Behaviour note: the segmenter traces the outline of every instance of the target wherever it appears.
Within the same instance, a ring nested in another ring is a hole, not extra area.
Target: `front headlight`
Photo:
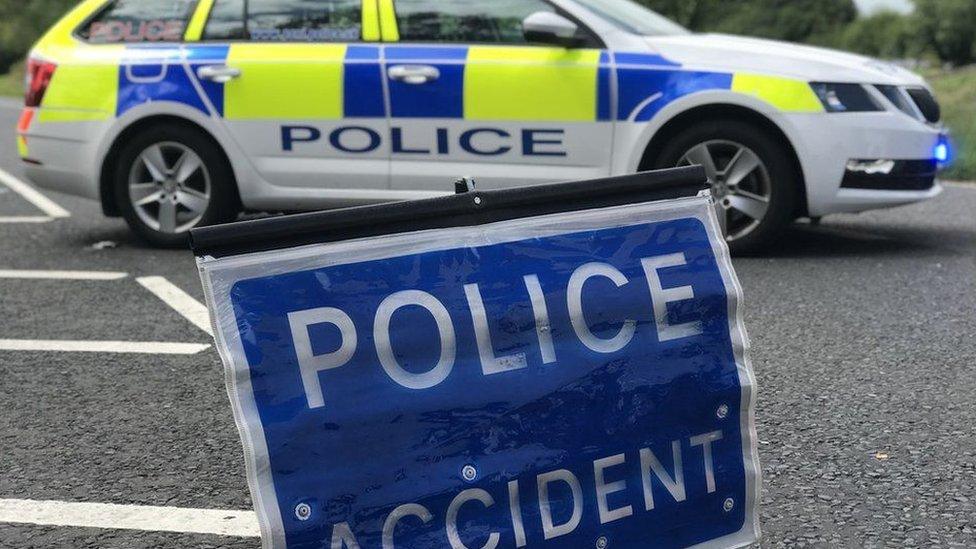
[[[882,106],[878,104],[868,91],[861,84],[841,83],[833,83],[811,82],[811,87],[827,111],[832,113],[849,112],[875,112],[885,110]]]

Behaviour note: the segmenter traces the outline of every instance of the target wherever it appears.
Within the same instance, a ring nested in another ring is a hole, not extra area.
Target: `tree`
[[[641,3],[663,15],[684,26],[694,30],[698,28],[702,25],[703,14],[708,12],[710,8],[718,7],[721,3],[710,0],[637,0]]]
[[[884,11],[866,17],[862,17],[853,22],[837,36],[829,37],[825,42],[850,50],[876,57],[892,59],[903,59],[916,56],[925,49],[925,45],[917,36],[915,30],[916,26],[914,17],[888,11]]]
[[[956,65],[964,65],[976,61],[976,0],[916,0],[915,18],[919,35],[932,49],[942,61]]]
[[[695,31],[750,35],[799,42],[804,42],[814,36],[837,32],[856,19],[858,11],[852,0],[639,0],[645,5]]]
[[[45,30],[66,13],[70,7],[78,3],[78,0],[0,0],[0,73],[7,71],[11,65],[22,59],[33,44]]]

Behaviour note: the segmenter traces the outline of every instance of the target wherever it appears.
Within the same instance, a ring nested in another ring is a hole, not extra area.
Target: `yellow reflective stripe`
[[[599,58],[600,50],[531,47],[473,46],[469,48],[464,81],[465,118],[471,120],[591,121],[596,120]]]
[[[823,105],[814,93],[807,82],[788,78],[738,73],[733,76],[732,90],[741,93],[753,96],[766,102],[782,111],[791,112],[823,112]]]
[[[38,121],[42,123],[74,122],[103,121],[111,118],[112,113],[105,111],[98,111],[50,109],[41,109],[38,115]]]
[[[202,36],[215,0],[200,0],[191,18],[184,36],[185,40],[189,42],[195,42],[200,40]]]
[[[243,76],[225,84],[225,118],[230,120],[283,119],[341,119],[343,115],[344,63],[347,47],[343,44],[295,44],[241,43],[230,46],[227,64],[242,71]]]
[[[18,135],[17,138],[17,144],[19,156],[22,158],[27,158],[29,155],[29,151],[26,139],[24,136]]]
[[[42,122],[64,122],[102,120],[114,117],[117,105],[119,74],[119,65],[125,51],[125,46],[78,46],[70,57],[70,61],[59,65],[44,96],[41,108],[38,113],[38,120]]]
[[[363,0],[362,7],[362,37],[363,41],[373,42],[381,40],[381,30],[377,0]]]
[[[396,17],[395,7],[393,0],[378,0],[379,4],[379,19],[382,32],[382,40],[386,42],[398,42],[400,39]]]

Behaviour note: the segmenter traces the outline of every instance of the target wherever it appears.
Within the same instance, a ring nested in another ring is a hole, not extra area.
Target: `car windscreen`
[[[690,34],[691,32],[680,25],[649,9],[629,0],[575,0],[575,1],[612,24],[630,33],[648,36],[661,36]]]

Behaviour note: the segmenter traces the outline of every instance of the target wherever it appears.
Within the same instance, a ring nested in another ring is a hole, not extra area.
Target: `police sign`
[[[266,546],[344,549],[546,547],[738,547],[756,541],[758,473],[753,418],[753,386],[739,308],[739,290],[709,198],[695,195],[705,179],[697,168],[598,181],[461,195],[416,202],[275,219],[197,231],[194,240],[235,415],[244,442],[249,480]]]

